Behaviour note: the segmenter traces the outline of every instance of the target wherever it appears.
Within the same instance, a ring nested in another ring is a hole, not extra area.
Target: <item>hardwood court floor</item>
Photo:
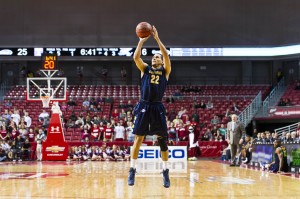
[[[170,172],[171,186],[168,190],[162,186],[162,178],[160,174],[160,163],[139,163],[136,178],[136,184],[132,187],[127,186],[127,177],[129,166],[129,162],[83,162],[79,163],[53,162],[33,162],[11,163],[4,162],[0,164],[0,198],[10,199],[11,198],[48,198],[77,198],[81,199],[100,198],[140,198],[145,199],[164,198],[203,198],[207,199],[216,198],[228,198],[241,199],[249,198],[253,199],[260,198],[279,198],[284,199],[289,198],[300,198],[300,181],[298,176],[288,176],[268,173],[251,169],[232,167],[221,162],[206,160],[199,160],[194,162],[180,163],[170,163]]]

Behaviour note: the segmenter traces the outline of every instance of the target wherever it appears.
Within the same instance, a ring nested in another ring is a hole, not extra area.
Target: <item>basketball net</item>
[[[44,96],[40,96],[40,98],[43,104],[43,108],[49,108],[49,104],[51,99],[50,96],[46,96],[48,95]]]

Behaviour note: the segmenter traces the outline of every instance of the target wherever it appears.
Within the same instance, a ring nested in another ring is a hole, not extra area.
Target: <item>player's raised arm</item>
[[[154,25],[153,28],[153,33],[152,33],[154,38],[157,42],[158,44],[163,57],[164,67],[166,71],[166,74],[168,80],[169,75],[171,72],[171,64],[169,56],[166,48],[159,38],[157,30]]]
[[[136,49],[134,53],[133,58],[136,64],[136,65],[142,73],[143,75],[144,71],[144,70],[147,65],[142,59],[141,56],[141,50],[144,43],[150,36],[148,37],[142,38],[138,38],[140,39]]]

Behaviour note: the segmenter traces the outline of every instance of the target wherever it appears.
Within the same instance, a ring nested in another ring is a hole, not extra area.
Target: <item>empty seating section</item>
[[[280,98],[284,100],[289,99],[291,104],[291,105],[296,106],[296,105],[300,105],[300,90],[295,89],[296,87],[296,83],[292,83],[294,84],[290,84],[284,94],[284,95]]]
[[[168,103],[164,102],[165,106],[168,111],[173,110],[177,113],[183,107],[188,110],[188,114],[189,118],[193,114],[192,107],[194,100],[199,101],[204,100],[205,102],[210,101],[213,103],[213,108],[209,109],[196,109],[200,117],[200,122],[204,125],[198,130],[205,131],[213,126],[209,123],[214,115],[218,115],[221,123],[217,125],[227,124],[228,119],[224,116],[228,108],[231,108],[233,103],[237,104],[241,111],[247,107],[258,93],[260,90],[264,96],[268,95],[269,90],[269,86],[265,85],[238,85],[236,86],[199,86],[201,92],[182,92],[182,96],[179,99],[175,98],[175,103]],[[67,89],[69,99],[72,97],[77,104],[73,109],[62,110],[64,119],[66,122],[74,110],[74,112],[77,117],[80,113],[86,116],[87,112],[83,109],[82,104],[83,100],[88,97],[98,99],[111,98],[112,101],[105,100],[100,102],[102,110],[98,112],[91,112],[89,113],[92,118],[95,114],[101,118],[104,114],[109,119],[113,110],[116,109],[122,110],[118,107],[122,99],[126,104],[129,99],[134,106],[139,101],[140,91],[140,87],[137,85],[102,85],[98,86],[92,85],[69,85]],[[6,108],[4,104],[8,100],[12,101],[13,107],[19,109],[22,117],[22,111],[25,109],[29,114],[32,119],[32,126],[40,126],[43,124],[38,121],[38,116],[42,111],[42,102],[26,102],[26,86],[18,85],[10,89],[5,96],[0,106],[2,112]],[[65,138],[69,141],[80,141],[81,130],[77,128],[67,128],[65,131]],[[179,85],[169,85],[164,96],[171,96],[177,91],[181,90],[183,86]],[[46,109],[50,114],[51,108]],[[33,93],[38,91],[29,91]]]

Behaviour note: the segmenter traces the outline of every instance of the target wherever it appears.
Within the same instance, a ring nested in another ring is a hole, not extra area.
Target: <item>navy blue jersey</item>
[[[143,76],[141,80],[141,99],[145,101],[152,102],[161,102],[164,95],[164,94],[168,81],[166,77],[166,73],[164,67],[158,68],[160,69],[153,69],[152,67],[148,66],[145,69]]]

